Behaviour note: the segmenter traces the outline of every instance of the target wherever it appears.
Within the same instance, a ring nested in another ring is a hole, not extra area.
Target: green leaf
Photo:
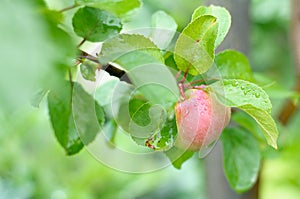
[[[140,0],[75,0],[76,4],[81,5],[86,5],[90,6],[95,7],[106,10],[115,14],[119,17],[124,18],[126,18],[131,15],[135,10],[141,6],[141,4]]]
[[[85,60],[80,66],[80,70],[82,75],[84,79],[92,81],[96,81],[95,74],[96,76],[96,70],[98,69],[99,65],[97,63],[87,60]]]
[[[114,89],[120,81],[121,80],[115,79],[111,79],[113,80],[107,80],[109,81],[105,82],[98,87],[96,88],[94,96],[95,96],[95,100],[102,106],[110,105],[112,98],[112,94],[113,96]]]
[[[218,34],[215,43],[215,47],[218,47],[224,39],[226,36],[230,28],[231,22],[231,17],[229,12],[223,7],[215,6],[212,5],[208,7],[202,6],[201,6],[195,10],[192,16],[192,21],[193,21],[202,16],[207,15],[211,15],[217,18],[217,21],[219,25],[218,30]]]
[[[108,141],[107,143],[108,143],[110,147],[115,148],[115,138],[117,134],[118,127],[117,124],[114,119],[109,119],[111,120],[107,121],[104,127],[103,132]]]
[[[164,124],[162,128],[157,130],[156,132],[152,132],[145,137],[142,137],[132,136],[132,139],[138,144],[144,146],[146,146],[152,149],[162,151],[166,151],[173,147],[176,139],[177,133],[177,127],[175,118],[172,119],[168,120],[164,123]],[[163,121],[163,119],[160,120]]]
[[[211,85],[214,90],[217,94],[218,99],[227,106],[234,107],[238,107],[246,105],[251,105],[256,108],[261,109],[267,112],[267,113],[271,113],[272,105],[268,96],[264,90],[255,84],[253,83],[242,80],[236,79],[224,79],[223,81],[219,81]]]
[[[48,106],[51,123],[55,133],[55,135],[58,141],[65,150],[68,155],[72,155],[79,152],[83,148],[83,144],[77,131],[74,121],[72,111],[71,91],[71,87],[69,82],[65,82],[60,88],[55,90],[51,90],[48,96]]]
[[[94,101],[95,105],[95,112],[98,123],[100,127],[103,127],[105,124],[106,119],[105,118],[105,112],[103,107],[99,105],[96,101]]]
[[[143,65],[139,67],[134,70],[128,72],[128,76],[136,87],[139,92],[143,94],[143,96],[153,104],[159,104],[168,107],[172,105],[179,100],[179,90],[175,79],[173,75],[165,65],[157,64],[146,64],[148,65]]]
[[[183,163],[189,159],[193,156],[194,152],[189,151],[185,151],[181,149],[174,147],[169,150],[165,152],[165,153],[172,163],[173,166],[178,169],[181,169]]]
[[[177,129],[175,117],[166,120],[166,113],[164,109],[157,105],[152,105],[143,98],[138,95],[130,99],[128,108],[131,119],[127,122],[129,125],[127,128],[132,138],[137,144],[148,147],[155,150],[169,150],[174,144],[176,137],[177,133]]]
[[[277,149],[278,130],[275,122],[269,113],[264,110],[254,107],[250,105],[240,106],[239,108],[249,114],[259,125],[262,130],[264,135],[266,139],[268,144],[274,148]]]
[[[252,135],[242,129],[238,128],[226,128],[223,132],[221,137],[223,146],[223,161],[225,173],[227,179],[232,189],[238,192],[243,192],[249,190],[254,184],[257,178],[260,166],[260,158],[261,160],[258,144]]]
[[[173,53],[169,52],[167,52],[165,56],[165,65],[169,67],[172,71],[176,71],[177,73],[178,69],[178,68],[175,62]]]
[[[215,59],[215,63],[218,69],[221,74],[222,78],[227,79],[241,79],[253,82],[254,80],[249,62],[246,56],[241,53],[234,50],[226,50],[216,55]]]
[[[151,33],[150,36],[156,45],[161,49],[166,49],[171,42],[176,32],[177,28],[177,24],[173,18],[169,15],[163,11],[156,11],[152,16],[151,22],[152,24],[152,28],[153,28]]]
[[[151,123],[151,119],[149,115],[149,110],[151,107],[152,106],[148,103],[145,103],[144,101],[137,99],[131,99],[129,103],[129,111],[133,121],[134,122],[138,125],[144,127],[150,124]]]
[[[143,64],[152,63],[164,63],[164,60],[160,50],[151,40],[147,38],[142,35],[123,34],[119,34],[119,35],[104,42],[102,48],[101,52],[99,56],[99,61],[103,64],[110,62],[114,62],[122,66],[126,70],[128,71],[134,68]],[[138,53],[133,55],[132,53]]]
[[[121,31],[122,27],[122,25],[119,19],[108,11],[101,10],[97,8],[89,7],[83,7],[78,10],[73,17],[72,22],[73,27],[76,34],[81,37],[89,41],[96,42],[102,41],[106,39],[110,38],[116,35]]]
[[[183,31],[180,35],[176,43],[174,55],[174,59],[180,70],[184,71],[188,70],[188,74],[197,75],[205,72],[211,67],[213,63],[215,46],[215,41],[217,37],[218,29],[218,24],[215,17],[207,15],[198,18],[191,22]]]
[[[72,102],[74,120],[77,129],[80,135],[82,142],[86,145],[93,141],[97,134],[98,133],[102,130],[105,122],[105,118],[104,109],[96,102],[95,101],[93,97],[89,94],[78,84],[74,84],[73,95],[73,104]]]
[[[143,139],[145,140],[150,137],[150,136],[159,132],[165,122],[166,114],[165,110],[160,106],[158,105],[152,105],[148,102],[146,103],[145,103],[139,107],[135,107],[134,110],[136,110],[134,113],[131,113],[132,116],[129,122],[129,129],[128,131],[132,137],[134,137],[138,139]],[[129,112],[132,112],[133,110],[129,109]],[[128,106],[131,107],[133,106]]]
[[[39,106],[41,102],[45,96],[48,92],[48,90],[46,89],[39,89],[32,97],[30,103],[31,101],[31,105],[34,107],[39,108]]]
[[[163,127],[157,135],[156,133],[157,143],[155,146],[156,150],[169,150],[174,144],[176,139],[177,133],[177,126],[176,122],[175,117],[172,119],[167,120]]]
[[[246,113],[242,111],[237,111],[232,114],[231,119],[242,127],[246,129],[247,131],[251,132],[254,137],[261,143],[264,143],[265,141],[265,139],[263,133],[261,129],[257,123],[251,116]]]
[[[104,108],[106,115],[107,118],[115,118],[118,114],[120,107],[123,103],[127,105],[133,88],[132,86],[118,79],[113,79],[104,83],[97,88],[94,95],[95,100]],[[123,108],[127,111],[126,115],[129,117],[128,109],[128,105],[127,108]],[[126,118],[119,118],[123,120]]]
[[[120,34],[119,36],[109,40],[104,43],[99,58],[100,62],[104,64],[110,62],[116,63],[124,69],[132,82],[149,101],[154,104],[161,104],[163,105],[173,103],[177,101],[179,97],[178,87],[173,75],[163,63],[164,59],[160,51],[151,40],[141,35]]]
[[[271,113],[272,105],[267,94],[257,85],[243,80],[236,80],[233,79],[229,80],[224,80],[221,82],[217,82],[212,85],[213,90],[217,93],[217,96],[220,101],[227,106],[239,108],[247,113],[258,123],[262,130],[266,139],[268,144],[276,149],[277,145],[278,132],[276,124],[272,118],[270,114]]]

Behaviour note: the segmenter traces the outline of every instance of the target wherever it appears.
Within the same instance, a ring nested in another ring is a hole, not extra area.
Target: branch
[[[296,92],[300,92],[300,36],[299,38],[300,32],[300,0],[291,0],[292,17],[291,38],[292,47],[294,58],[295,67],[295,71],[297,75],[296,80],[296,85],[294,89]],[[283,108],[278,117],[280,122],[284,125],[286,125],[289,121],[298,108],[290,99],[289,101],[287,101]]]
[[[78,58],[80,62],[83,59],[87,59],[93,62],[98,64],[100,66],[99,68],[106,71],[107,72],[112,76],[118,77],[121,81],[124,81],[131,84],[132,83],[129,78],[125,71],[118,68],[110,64],[107,64],[103,66],[99,61],[97,57],[91,55],[81,50],[79,51],[81,52]]]
[[[70,10],[79,6],[80,5],[75,4],[73,5],[72,5],[68,7],[64,8],[58,11],[60,12],[64,12]]]

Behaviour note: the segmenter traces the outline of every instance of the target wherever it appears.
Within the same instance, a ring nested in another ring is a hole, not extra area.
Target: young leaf
[[[247,190],[251,188],[255,182],[257,178],[260,166],[260,153],[259,149],[258,144],[251,134],[244,130],[239,128],[226,128],[223,132],[221,137],[223,146],[223,161],[225,173],[227,179],[232,189],[238,192],[242,192]]]
[[[215,47],[218,47],[224,39],[226,36],[230,28],[231,22],[231,16],[229,12],[224,8],[222,7],[210,5],[209,7],[201,6],[195,10],[192,16],[192,21],[193,21],[202,16],[207,15],[211,15],[217,18],[217,22],[219,23],[218,32],[217,39],[216,37]]]
[[[152,19],[151,19],[153,31],[151,32],[150,36],[156,45],[161,49],[166,49],[171,42],[176,32],[177,27],[177,23],[175,21],[171,16],[167,14],[163,11],[158,11],[152,15]]]
[[[117,79],[113,79],[111,80],[106,82],[96,89],[94,97],[95,99],[98,103],[100,105],[104,108],[106,115],[107,118],[114,118],[118,115],[120,107],[123,103],[128,104],[128,103],[133,87],[126,83]],[[124,109],[128,112],[128,107]],[[122,118],[123,121],[126,118]],[[126,116],[127,115],[129,117],[127,112]]]
[[[181,149],[174,147],[169,150],[165,152],[165,153],[172,163],[173,166],[178,169],[181,169],[182,164],[187,160],[191,158],[193,156],[194,152],[190,151],[185,151]]]
[[[141,4],[140,0],[75,0],[76,4],[81,5],[87,5],[93,7],[95,7],[106,10],[115,14],[119,17],[124,18],[126,18],[132,14],[135,10],[141,6]]]
[[[143,94],[143,96],[153,104],[159,104],[165,106],[169,106],[178,101],[179,99],[179,91],[176,80],[173,75],[166,66],[159,64],[146,64],[148,65],[143,65],[139,67],[134,70],[128,72],[129,77],[133,83],[137,88],[139,92]]]
[[[246,112],[242,111],[236,111],[231,117],[232,121],[236,122],[238,124],[243,128],[244,128],[248,131],[251,132],[254,137],[261,143],[265,143],[265,139],[262,131],[260,127],[254,119],[249,115]]]
[[[81,63],[80,67],[80,71],[84,79],[92,81],[96,81],[95,74],[96,76],[96,70],[98,69],[99,65],[91,61],[87,60],[86,60],[82,63]]]
[[[218,29],[218,24],[215,17],[207,15],[198,18],[191,22],[183,31],[180,35],[176,43],[174,55],[174,59],[180,70],[184,71],[188,70],[188,73],[192,75],[197,75],[206,72],[210,68],[213,63],[215,46],[215,41],[217,37]]]
[[[86,40],[94,42],[98,42],[112,37],[116,35],[121,31],[122,27],[122,25],[119,19],[108,11],[101,10],[97,8],[89,7],[83,7],[78,10],[73,17],[72,22],[73,27],[75,32],[78,36],[82,37]]]
[[[65,82],[60,88],[55,90],[51,90],[48,96],[48,104],[49,112],[51,123],[55,133],[55,135],[58,141],[65,150],[68,155],[72,155],[79,152],[83,148],[83,144],[77,131],[74,121],[72,111],[71,91],[71,87],[69,82]]]
[[[175,117],[172,119],[167,120],[163,127],[157,135],[158,139],[156,146],[155,146],[157,150],[167,150],[171,148],[173,146],[176,139],[177,133],[177,126],[176,122]]]
[[[136,35],[122,34],[117,37],[110,39],[103,44],[99,59],[101,63],[114,62],[126,70],[127,74],[132,82],[139,90],[151,103],[164,105],[167,104],[172,103],[178,100],[179,94],[178,87],[173,75],[164,64],[163,66],[164,59],[160,51],[151,40],[141,35]]]
[[[276,125],[270,114],[271,113],[272,105],[267,95],[260,87],[255,84],[242,80],[228,79],[221,82],[217,82],[212,85],[213,89],[217,94],[218,99],[224,104],[231,107],[236,107],[244,111],[250,115],[258,123],[262,130],[266,139],[268,144],[276,149],[277,147],[278,130]]]
[[[166,114],[164,110],[160,106],[156,105],[151,106],[151,104],[150,103],[146,103],[141,106],[138,109],[135,113],[131,114],[133,116],[132,117],[129,122],[129,130],[128,132],[132,135],[130,136],[135,137],[139,139],[146,139],[160,130],[165,121]],[[130,112],[133,110],[129,110]]]
[[[39,108],[39,106],[41,102],[45,96],[48,92],[48,90],[46,89],[39,89],[32,97],[30,101],[32,106],[36,108]]]
[[[222,78],[227,79],[241,79],[253,82],[254,80],[249,62],[246,56],[239,52],[234,50],[226,50],[216,55],[215,59],[215,63],[218,69],[221,74]]]
[[[128,71],[134,68],[134,67],[149,63],[163,63],[164,61],[163,57],[160,51],[157,47],[151,40],[147,38],[142,35],[120,34],[119,35],[104,42],[102,48],[99,58],[99,61],[104,64],[110,62],[114,62],[122,66],[126,70]],[[139,57],[134,55],[130,56],[130,53],[139,53]],[[121,57],[124,56],[124,58]]]
[[[151,119],[149,113],[149,109],[151,108],[151,104],[148,103],[143,100],[135,99],[131,99],[129,103],[129,111],[133,122],[140,126],[144,127],[150,124],[151,124]],[[156,128],[154,126],[154,129],[150,129],[153,130]]]
[[[117,124],[114,119],[109,119],[111,120],[107,121],[104,127],[103,132],[108,141],[109,146],[114,148],[115,146],[115,139],[117,132],[118,128]]]
[[[153,133],[150,132],[147,137],[143,137],[132,136],[132,138],[137,144],[141,145],[146,146],[155,150],[165,151],[168,150],[174,146],[174,143],[176,139],[177,134],[177,130],[176,121],[174,117],[173,119],[169,120],[166,121],[161,129]]]
[[[254,107],[250,105],[246,105],[242,106],[237,108],[239,108],[247,113],[258,123],[261,128],[266,139],[268,144],[274,148],[277,149],[277,145],[278,133],[277,127],[275,122],[269,113],[264,110]]]
[[[242,80],[234,79],[225,79],[222,81],[217,82],[213,84],[212,85],[212,86],[215,92],[216,92],[219,99],[223,103],[227,106],[234,107],[239,107],[245,105],[252,105],[252,106],[265,111],[268,113],[271,113],[272,105],[268,96],[264,90],[255,84],[253,83]]]
[[[73,99],[72,103],[74,120],[77,129],[80,135],[82,142],[86,145],[93,141],[96,136],[100,131],[103,127],[105,122],[105,118],[104,109],[96,102],[95,102],[94,98],[90,95],[78,84],[74,84],[73,95]]]

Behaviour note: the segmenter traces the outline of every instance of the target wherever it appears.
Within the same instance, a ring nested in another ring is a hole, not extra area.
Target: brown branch
[[[296,85],[294,89],[296,92],[300,92],[300,0],[291,0],[292,17],[291,36],[291,40],[294,59],[295,67],[295,71],[297,75],[296,79]],[[298,106],[294,104],[290,99],[289,101],[287,101],[283,108],[278,117],[280,122],[284,125],[286,125],[289,121],[295,112],[298,110]]]
[[[68,7],[62,9],[58,12],[64,12],[70,10],[79,6],[80,5],[75,4],[73,5],[72,5]]]
[[[84,39],[77,45],[77,48],[81,47],[86,41],[86,38],[82,38]]]
[[[81,52],[78,58],[81,63],[82,59],[87,59],[93,62],[98,64],[100,69],[102,69],[109,73],[112,76],[118,77],[121,81],[124,81],[131,84],[132,83],[129,78],[125,71],[118,68],[110,64],[103,65],[99,62],[98,58],[85,52],[81,50],[80,52]]]

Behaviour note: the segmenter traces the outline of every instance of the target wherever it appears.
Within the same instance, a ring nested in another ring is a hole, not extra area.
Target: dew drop
[[[244,90],[245,90],[245,86],[241,86],[241,89]]]
[[[260,97],[260,94],[259,93],[255,93],[255,97],[258,98]]]
[[[186,110],[184,111],[185,115],[188,115],[190,113],[188,112],[190,111]]]
[[[249,90],[245,90],[247,91],[244,91],[244,95],[247,95],[249,92]]]
[[[238,81],[234,81],[232,84],[232,86],[237,87],[239,85]]]
[[[202,112],[201,110],[200,115],[202,115],[203,117],[204,113],[203,110]]]

